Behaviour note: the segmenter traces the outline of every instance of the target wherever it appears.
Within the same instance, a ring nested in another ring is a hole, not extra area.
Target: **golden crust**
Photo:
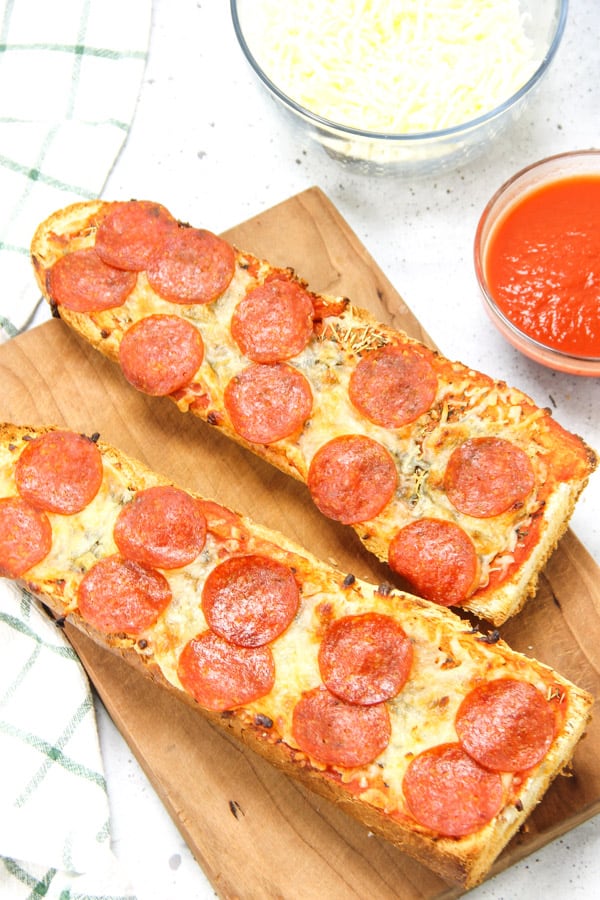
[[[540,800],[551,782],[568,764],[589,719],[592,698],[547,666],[511,651],[503,641],[490,645],[477,640],[477,633],[465,630],[465,623],[449,610],[399,592],[390,595],[389,615],[397,616],[404,628],[414,623],[416,646],[420,639],[436,647],[447,646],[456,659],[457,671],[470,665],[476,669],[469,677],[469,684],[488,675],[495,665],[504,671],[523,672],[562,692],[566,710],[562,725],[549,751],[496,818],[478,832],[459,839],[443,838],[432,834],[416,823],[397,818],[346,790],[339,780],[328,778],[321,769],[283,740],[276,728],[271,731],[246,709],[234,709],[222,713],[204,710],[177,684],[166,676],[158,653],[151,652],[152,641],[140,641],[127,635],[111,636],[98,632],[83,620],[71,598],[67,597],[59,586],[61,578],[37,576],[35,567],[24,578],[25,585],[58,617],[65,618],[101,645],[119,654],[126,661],[284,771],[342,808],[369,828],[431,868],[444,878],[471,887],[483,879],[498,855]],[[234,513],[232,520],[259,540],[297,555],[315,585],[324,579],[330,592],[347,593],[343,576],[285,537]],[[146,465],[97,440],[106,468],[118,473],[120,481],[131,491],[173,482],[152,472]],[[6,471],[13,467],[27,439],[50,431],[7,424],[0,425],[0,450]],[[374,588],[358,581],[351,589],[368,595]],[[431,708],[424,704],[421,714],[429,718]],[[68,516],[61,526],[70,528]]]
[[[538,520],[539,526],[534,548],[524,562],[512,568],[499,585],[486,588],[485,584],[462,604],[466,610],[498,626],[517,613],[536,591],[541,570],[565,531],[577,500],[597,462],[594,452],[580,439],[555,429],[552,439],[558,447],[564,433],[568,443],[567,452],[577,459],[577,473],[562,481],[557,476],[550,492],[532,513]],[[32,260],[40,288],[51,303],[46,283],[46,272],[57,258],[69,250],[92,245],[97,225],[110,208],[110,203],[94,201],[88,203],[79,203],[56,212],[38,227],[32,242]],[[171,397],[180,409],[208,421],[233,440],[299,481],[306,482],[309,459],[299,440],[306,440],[305,435],[266,445],[253,444],[237,434],[224,410],[221,385],[211,386],[210,416],[208,407],[193,402],[193,397]],[[368,311],[355,307],[346,299],[316,295],[321,309],[342,311],[322,321],[323,334],[334,331],[336,344],[346,357],[399,340],[399,333],[377,321]],[[117,364],[120,337],[128,323],[128,312],[116,314],[112,310],[91,314],[73,312],[61,307],[57,313],[76,333]],[[452,363],[436,353],[435,357],[455,381],[483,391],[504,393],[509,412],[523,408],[539,413],[536,428],[550,413],[538,409],[529,397],[471,370],[459,363]],[[394,521],[387,520],[383,514],[370,522],[352,526],[365,546],[381,561],[387,562]],[[238,272],[251,265],[269,267],[268,263],[256,260],[251,255],[236,251]],[[513,540],[520,527],[516,520],[508,526],[507,540]],[[143,314],[144,300],[139,302],[130,319]],[[180,314],[181,307],[167,304],[169,313]],[[152,291],[144,281],[140,291],[145,296]],[[402,335],[402,341],[418,345],[418,341]],[[456,516],[456,510],[445,510],[441,516]],[[474,525],[483,528],[481,520]]]

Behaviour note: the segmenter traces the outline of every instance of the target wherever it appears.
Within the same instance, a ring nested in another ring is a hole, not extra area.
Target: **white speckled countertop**
[[[569,377],[543,368],[518,354],[493,330],[482,307],[472,264],[473,238],[478,218],[489,197],[506,179],[528,163],[555,153],[600,145],[600,9],[597,0],[571,0],[567,28],[560,51],[531,108],[487,153],[463,169],[420,181],[370,179],[347,171],[311,142],[301,142],[253,76],[235,41],[227,0],[155,0],[150,56],[134,124],[127,144],[111,174],[104,196],[108,199],[134,197],[160,200],[179,218],[220,232],[311,186],[318,185],[332,201],[445,354],[520,387],[543,406],[551,406],[558,420],[600,450],[600,380]],[[113,816],[114,850],[131,874],[140,900],[197,900],[215,894],[100,703],[98,717]],[[598,896],[600,881],[600,818],[594,818],[470,893],[474,900],[543,896],[547,900]],[[600,564],[600,475],[595,474],[571,521],[574,532]]]

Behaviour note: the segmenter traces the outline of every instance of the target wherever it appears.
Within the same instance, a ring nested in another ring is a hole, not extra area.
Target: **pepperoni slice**
[[[155,486],[138,492],[130,503],[123,507],[116,521],[113,532],[114,540],[122,555],[150,567],[154,566],[166,569],[174,569],[190,564],[199,554],[205,545],[207,524],[200,507],[192,496],[180,489],[170,486]]]
[[[300,429],[311,413],[313,399],[309,383],[299,371],[283,363],[270,365],[253,364],[232,378],[225,388],[224,397],[225,406],[235,430],[241,437],[253,443],[268,444],[292,435]]]
[[[455,725],[460,742],[465,751],[481,765],[495,772],[512,772],[527,769],[539,763],[545,756],[554,738],[555,726],[554,712],[541,691],[529,682],[508,678],[503,678],[478,686],[464,698],[457,713]]]
[[[391,499],[396,489],[398,476],[394,461],[390,453],[379,443],[368,437],[360,435],[344,435],[333,439],[321,447],[314,456],[309,468],[307,483],[313,499],[319,509],[327,516],[346,524],[353,524],[366,521],[378,515]]]
[[[313,758],[325,764],[350,768],[365,765],[376,759],[389,743],[392,730],[386,704],[364,705],[354,705],[337,698],[322,685],[304,693],[294,708],[292,722],[292,734],[299,748]]]
[[[20,497],[9,497],[0,499],[0,577],[18,578],[48,555],[52,545],[52,532],[50,523],[46,515],[33,507]]]
[[[387,615],[371,613],[341,617],[329,627],[321,643],[318,659],[321,675],[327,688],[339,698],[350,703],[368,705],[382,702],[395,696],[404,685],[409,676],[413,657],[412,644],[401,627]]]
[[[458,510],[468,515],[483,518],[499,515],[512,507],[522,503],[535,487],[535,476],[530,459],[524,451],[506,439],[491,437],[468,439],[452,453],[446,469],[443,485],[449,499]]]
[[[119,361],[125,378],[140,391],[153,396],[166,396],[186,386],[192,379],[203,361],[204,347],[200,332],[190,323],[176,316],[164,315],[151,315],[141,319],[130,327],[123,336],[119,350]]]
[[[458,605],[471,595],[478,585],[480,572],[479,562],[473,542],[463,529],[455,523],[431,518],[424,518],[410,523],[398,531],[390,543],[388,561],[391,568],[409,582],[414,593],[444,606]]]
[[[54,431],[38,437],[27,443],[16,464],[15,477],[19,494],[33,505],[47,511],[67,515],[81,511],[94,499],[102,483],[103,472],[102,457],[95,443],[83,435],[62,431]]]
[[[433,747],[416,756],[408,766],[403,781],[403,791],[410,812],[420,824],[438,834],[450,837],[460,837],[478,831],[499,813],[503,805],[503,789],[501,775],[484,769],[465,752],[457,742]]]
[[[244,648],[235,646],[210,631],[205,631],[193,639],[183,648],[178,665],[178,676],[185,690],[204,708],[219,711],[231,709],[254,701],[269,693],[275,683],[275,665],[269,647]]]
[[[310,294],[300,284],[283,277],[277,277],[249,291],[236,307],[231,322],[231,334],[243,353],[254,362],[271,363],[288,359],[300,353],[307,345],[313,333],[313,323],[314,309]]]
[[[291,570],[278,561],[262,556],[241,556],[231,558],[221,563],[212,570],[205,583],[202,594],[202,608],[209,626],[214,632],[229,641],[243,647],[256,647],[269,643],[285,631],[295,616],[299,603],[299,589]]]
[[[437,377],[430,358],[425,352],[410,345],[404,346],[388,345],[364,356],[350,375],[349,395],[353,404],[363,415],[376,424],[389,428],[397,428],[413,422],[432,406],[437,390]]]
[[[109,265],[120,269],[136,271],[145,270],[150,260],[160,247],[168,231],[176,226],[176,220],[164,206],[150,201],[130,201],[113,203],[110,210],[97,229],[95,241],[95,249],[99,256]]]
[[[207,530],[218,537],[228,540],[232,538],[236,540],[243,541],[249,538],[248,530],[240,515],[227,508],[213,501],[202,499],[198,499],[198,503],[207,522]]]
[[[111,634],[123,633],[138,634],[154,624],[171,600],[171,592],[168,582],[161,573],[115,555],[100,560],[85,574],[78,588],[78,605],[80,613],[86,621],[101,632]]]
[[[48,271],[46,278],[48,293],[57,305],[76,312],[91,312],[104,310],[121,306],[136,286],[137,276],[135,272],[120,270],[106,264],[97,254],[93,248],[86,248],[66,254],[57,260]]]
[[[232,246],[209,231],[182,226],[170,231],[147,267],[148,280],[153,289],[163,298],[179,304],[207,303],[213,301],[224,292],[232,280],[235,269],[235,254]]]

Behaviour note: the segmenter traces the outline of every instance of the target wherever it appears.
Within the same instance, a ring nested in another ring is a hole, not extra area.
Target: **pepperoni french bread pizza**
[[[590,715],[592,698],[550,668],[511,650],[502,640],[492,644],[450,609],[390,588],[373,586],[326,565],[286,538],[210,501],[189,493],[98,439],[55,428],[33,429],[7,424],[0,427],[0,575],[22,581],[57,617],[65,617],[283,769],[446,878],[470,886],[480,881],[559,772],[568,765]]]
[[[539,572],[565,528],[577,498],[596,464],[595,453],[522,393],[444,357],[411,338],[380,323],[345,299],[315,294],[291,270],[274,267],[209,232],[180,223],[161,205],[145,201],[110,202],[92,201],[57,211],[38,227],[32,242],[32,259],[38,282],[53,311],[87,341],[120,365],[125,379],[143,393],[171,398],[181,410],[195,414],[305,484],[317,506],[327,516],[353,527],[367,548],[388,564],[411,592],[444,605],[460,605],[497,625],[516,613],[535,590]]]

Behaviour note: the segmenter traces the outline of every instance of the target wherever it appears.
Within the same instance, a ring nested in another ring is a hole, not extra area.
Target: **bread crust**
[[[519,612],[527,600],[535,595],[540,573],[567,528],[577,500],[597,464],[596,454],[582,439],[568,434],[558,427],[551,429],[545,424],[550,411],[538,409],[530,398],[518,391],[484,376],[459,363],[452,363],[437,354],[438,362],[455,382],[478,388],[498,396],[498,407],[505,403],[509,419],[513,412],[543,431],[545,444],[540,454],[537,447],[531,451],[533,461],[555,448],[561,467],[564,454],[570,456],[573,470],[566,479],[553,475],[551,465],[544,475],[549,486],[532,507],[530,520],[523,512],[519,521],[511,520],[511,510],[506,516],[507,540],[515,542],[517,534],[528,528],[531,517],[535,517],[538,529],[535,544],[523,561],[513,566],[501,582],[487,587],[484,583],[460,605],[468,611],[498,626]],[[66,252],[93,245],[96,228],[114,204],[101,201],[76,204],[54,213],[38,227],[31,244],[33,267],[41,290],[57,315],[82,338],[118,365],[120,341],[124,328],[142,314],[146,301],[133,303],[131,313],[118,313],[108,310],[98,314],[77,313],[54,304],[47,285],[47,273],[56,260]],[[307,483],[308,461],[305,446],[306,434],[270,444],[251,443],[236,432],[224,410],[222,396],[216,388],[209,406],[198,405],[191,396],[170,396],[180,409],[208,422],[236,442],[295,479]],[[398,341],[399,333],[390,327],[380,323],[366,310],[356,307],[346,298],[315,295],[322,309],[342,310],[341,314],[323,319],[322,330],[335,330],[335,338],[343,352],[357,353]],[[372,521],[352,526],[364,545],[380,560],[387,564],[390,541],[394,532],[394,521],[383,512]],[[268,268],[268,264],[236,249],[238,273],[250,265]],[[181,315],[181,307],[163,302],[167,313]],[[157,297],[142,277],[141,293]],[[441,509],[441,517],[456,517],[456,509]],[[420,346],[415,340],[402,335],[402,340]],[[499,556],[509,556],[512,551],[503,549]],[[480,519],[475,526],[483,527]]]
[[[173,676],[160,652],[160,633],[149,630],[141,636],[107,635],[88,625],[77,609],[76,586],[81,570],[71,584],[72,572],[56,571],[54,563],[40,563],[23,576],[23,584],[58,618],[67,620],[98,643],[116,653],[133,666],[273,764],[346,811],[364,825],[434,870],[443,878],[471,888],[485,877],[499,853],[538,803],[554,778],[569,764],[577,743],[586,729],[593,699],[547,666],[511,651],[503,641],[489,646],[476,631],[466,631],[465,623],[449,610],[400,592],[385,595],[386,608],[410,635],[419,654],[432,646],[455,658],[457,674],[471,666],[470,674],[457,675],[457,689],[465,693],[493,669],[518,673],[561,692],[564,714],[559,731],[544,759],[530,771],[516,789],[511,787],[504,807],[494,819],[477,832],[461,838],[447,838],[431,833],[428,829],[366,799],[363,794],[344,785],[343,775],[333,773],[291,744],[272,718],[272,728],[252,709],[242,707],[221,712],[202,709]],[[371,585],[358,581],[348,586],[343,575],[282,535],[228,510],[224,511],[231,516],[231,534],[247,533],[258,546],[278,548],[293,555],[313,585],[325,584],[328,597],[354,595],[367,605],[378,593]],[[107,476],[127,486],[128,494],[160,484],[174,483],[98,439]],[[26,427],[6,423],[0,426],[0,474],[7,493],[16,493],[12,473],[17,459],[29,440],[55,429]],[[78,516],[54,517],[55,527],[74,530]],[[417,701],[424,704],[420,716],[432,717],[431,697]],[[100,526],[111,530],[110,516],[100,515],[110,523]],[[303,626],[300,622],[295,640],[299,640]],[[184,602],[198,604],[197,595]],[[181,639],[170,634],[169,643]]]

